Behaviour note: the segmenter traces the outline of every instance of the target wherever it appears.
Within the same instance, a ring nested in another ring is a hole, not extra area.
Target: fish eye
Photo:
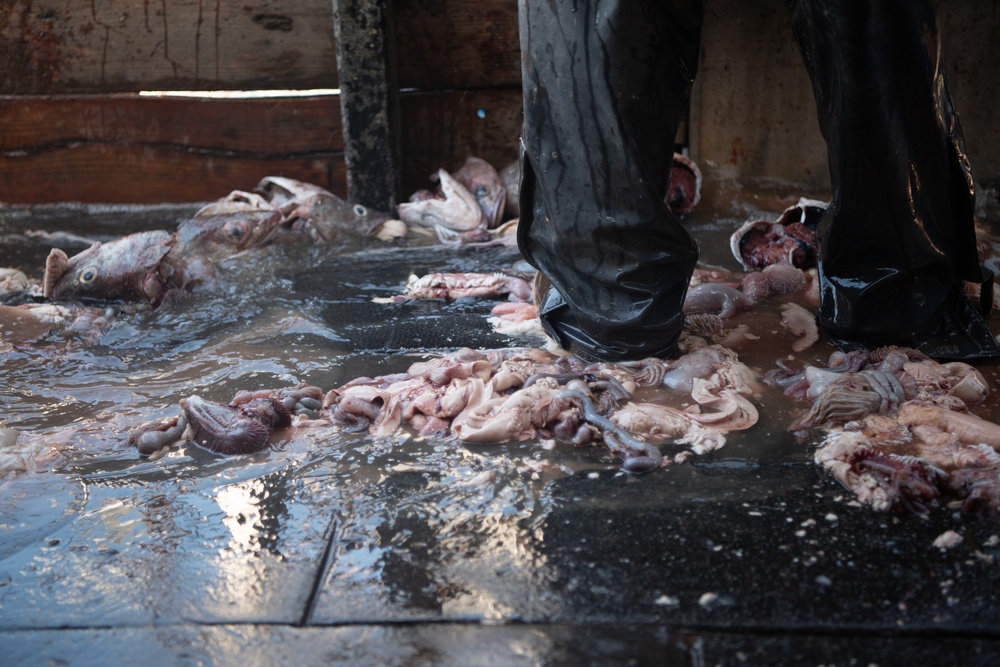
[[[93,282],[97,277],[97,271],[91,268],[88,268],[81,272],[79,276],[78,281],[82,284],[87,285]]]
[[[354,210],[355,214],[362,217],[367,215],[368,211],[364,206],[359,204],[354,206]]]
[[[242,240],[247,235],[248,231],[246,224],[242,221],[229,221],[225,227],[225,234],[236,241]]]
[[[481,198],[488,194],[489,190],[485,185],[481,185],[475,189],[474,193],[474,197]]]

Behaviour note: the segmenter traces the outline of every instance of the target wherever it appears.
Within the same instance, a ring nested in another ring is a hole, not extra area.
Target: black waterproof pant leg
[[[565,347],[584,357],[617,360],[674,354],[683,321],[682,305],[698,253],[694,241],[664,205],[677,129],[686,107],[698,61],[702,3],[664,0],[521,0],[520,18],[525,114],[522,141],[521,219],[517,238],[522,254],[550,280],[553,288],[539,305],[543,326]]]
[[[997,356],[1000,352],[993,334],[963,296],[964,281],[983,282],[983,273],[977,257],[973,224],[974,186],[956,114],[952,108],[939,55],[939,41],[931,3],[927,0],[788,0],[793,28],[814,88],[821,130],[828,145],[833,201],[818,229],[821,300],[819,323],[837,344],[846,349],[894,344],[920,348],[933,357],[959,359]]]

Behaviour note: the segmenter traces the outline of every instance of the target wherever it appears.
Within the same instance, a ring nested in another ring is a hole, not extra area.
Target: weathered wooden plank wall
[[[336,97],[242,99],[162,98],[116,95],[0,98],[0,126],[4,127],[3,140],[4,157],[0,158],[0,199],[10,202],[88,201],[130,203],[210,200],[236,189],[251,190],[263,175],[283,172],[314,183],[345,183],[339,102]]]
[[[18,0],[0,5],[0,188],[0,201],[23,203],[58,201],[120,202],[203,201],[226,195],[230,190],[252,188],[263,175],[280,174],[315,182],[345,196],[347,187],[339,98],[327,96],[281,98],[200,100],[137,97],[142,90],[252,90],[336,88],[338,84],[332,0],[224,2],[220,0]],[[472,152],[503,165],[515,157],[520,125],[520,77],[516,0],[397,0],[391,3],[397,24],[396,57],[402,94],[400,130],[402,193],[426,187],[428,175],[441,166],[454,169]]]
[[[246,0],[239,3],[213,0],[10,0],[0,4],[0,52],[8,57],[0,74],[0,87],[5,95],[132,92],[146,90],[300,89],[337,87],[332,0]],[[475,88],[520,86],[517,0],[394,0],[390,3],[396,18],[401,86],[415,89]]]
[[[291,3],[278,0],[250,0],[238,3],[218,0],[14,0],[0,4],[0,52],[6,55],[0,86],[5,94],[48,94],[134,92],[142,90],[215,89],[335,88],[337,84],[331,2],[327,0],[302,0]]]
[[[400,82],[403,88],[428,90],[521,87],[519,38],[516,0],[396,0],[393,3],[398,43]]]
[[[332,1],[223,0],[11,0],[0,7],[0,202],[86,201],[145,202],[206,200],[253,186],[263,175],[275,173],[310,180],[345,195],[347,182],[338,98],[326,96],[256,100],[186,100],[136,97],[136,90],[330,88],[338,86]],[[395,26],[395,55],[400,88],[400,131],[402,195],[424,186],[438,167],[455,169],[472,153],[501,166],[516,158],[521,102],[516,0],[390,0]],[[775,178],[821,188],[828,181],[825,148],[817,130],[811,91],[780,0],[707,0],[701,64],[693,98],[689,133],[691,154],[701,163],[728,169],[733,176]],[[978,181],[1000,187],[1000,104],[1000,15],[996,0],[938,1],[945,63]]]
[[[457,169],[468,155],[477,155],[500,168],[517,158],[522,112],[520,53],[516,0],[459,1],[455,0],[395,0],[394,5],[400,86],[405,90],[401,102],[402,176],[404,196],[416,189],[429,186],[429,178],[438,168]]]

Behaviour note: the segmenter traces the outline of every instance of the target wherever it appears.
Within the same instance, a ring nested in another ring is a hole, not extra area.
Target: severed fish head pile
[[[139,232],[105,242],[96,242],[89,248],[71,257],[59,248],[52,249],[47,259],[42,284],[43,298],[54,301],[145,302],[156,308],[171,289],[187,289],[212,281],[220,264],[226,260],[266,245],[280,233],[295,232],[317,241],[341,244],[370,237],[388,217],[382,212],[345,201],[318,186],[287,178],[274,176],[264,178],[257,187],[259,194],[235,190],[225,197],[205,205],[173,233],[163,230]]]
[[[399,205],[398,214],[401,221],[411,227],[433,231],[440,242],[450,244],[497,244],[514,245],[520,210],[521,167],[519,161],[513,161],[498,171],[489,162],[471,155],[458,170],[451,172],[441,169],[430,178],[437,183],[434,189],[424,189],[413,192],[408,201]],[[684,155],[675,153],[664,202],[675,215],[684,215],[694,210],[701,198],[702,174],[696,163]]]
[[[432,178],[437,184],[434,190],[419,190],[398,207],[398,214],[401,221],[410,227],[432,231],[441,243],[456,245],[472,244],[489,245],[513,245],[518,218],[505,220],[507,212],[516,217],[518,208],[512,201],[512,191],[516,200],[520,171],[516,162],[510,165],[501,173],[488,162],[478,157],[470,156],[458,170],[452,173],[440,168]]]

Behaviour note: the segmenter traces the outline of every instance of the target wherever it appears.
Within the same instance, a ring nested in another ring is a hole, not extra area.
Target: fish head
[[[437,176],[443,197],[420,198],[399,204],[397,209],[400,219],[409,225],[434,229],[440,226],[456,232],[468,231],[486,226],[486,217],[479,203],[467,187],[443,169],[439,169]]]
[[[304,225],[327,241],[338,240],[350,235],[367,235],[374,234],[376,229],[388,219],[388,215],[380,210],[347,201],[329,193],[311,197],[300,211],[300,219]]]
[[[487,221],[487,226],[491,228],[495,227],[500,223],[506,202],[506,187],[498,171],[488,162],[480,158],[469,156],[462,167],[453,175],[476,199]]]
[[[681,216],[691,212],[701,200],[702,173],[696,163],[688,157],[675,152],[670,173],[668,189],[665,202],[670,210],[674,215]]]
[[[373,235],[388,218],[386,213],[360,204],[347,201],[319,186],[285,177],[272,176],[263,178],[256,188],[265,198],[280,209],[284,217],[283,224],[295,230],[308,232],[313,237],[329,242],[360,235]]]
[[[820,222],[827,212],[829,205],[825,202],[817,200],[801,197],[797,203],[785,209],[782,213],[777,222],[783,225],[790,225],[796,223],[800,223],[809,229],[815,231],[818,227]]]
[[[281,210],[259,195],[235,190],[225,198],[209,204],[201,209],[190,219],[180,224],[177,231],[177,246],[174,253],[178,258],[189,259],[196,255],[216,262],[248,249],[266,244],[275,234],[283,220]]]
[[[79,299],[105,301],[115,300],[134,301],[144,300],[157,305],[165,290],[159,275],[161,263],[173,246],[174,236],[166,231],[158,230],[133,234],[104,243],[98,242],[71,258],[58,248],[53,248],[47,259],[43,280],[43,295],[49,300],[58,301]]]

